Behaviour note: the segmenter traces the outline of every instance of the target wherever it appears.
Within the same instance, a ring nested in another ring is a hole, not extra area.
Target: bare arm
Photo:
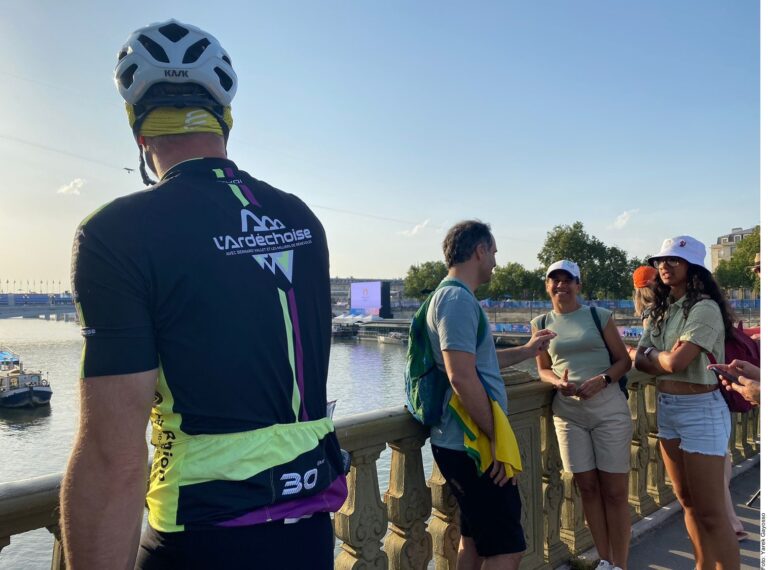
[[[556,333],[546,329],[534,331],[528,342],[522,346],[503,349],[498,349],[496,352],[500,368],[505,368],[534,357],[542,351],[546,351],[550,340],[556,337]]]
[[[537,352],[536,359],[539,376],[542,381],[552,384],[554,388],[562,392],[566,396],[572,396],[575,392],[575,386],[568,381],[568,370],[566,369],[562,378],[558,377],[552,369],[552,362],[548,352],[545,350]],[[535,335],[536,329],[533,330]]]
[[[490,470],[490,477],[496,485],[503,486],[511,480],[515,485],[514,478],[508,479],[501,463],[496,459],[495,448],[495,435],[493,415],[488,395],[477,374],[476,367],[476,358],[474,354],[460,351],[444,350],[442,352],[448,377],[454,391],[469,415],[477,424],[490,441],[493,464]]]
[[[647,347],[639,347],[635,359],[635,365],[637,369],[652,375],[660,375],[680,372],[686,368],[701,352],[701,347],[693,343],[685,341],[678,341],[670,351],[660,351],[654,348],[647,356],[644,352]]]
[[[731,383],[726,380],[721,380],[726,390],[735,391],[742,395],[746,400],[754,406],[758,406],[760,403],[760,383],[743,376],[739,376],[738,379],[741,384]]]
[[[760,382],[760,368],[747,361],[738,359],[734,359],[730,364],[718,364],[717,366],[725,369],[732,374],[736,375],[737,377],[742,376],[755,382]],[[711,364],[708,368],[712,368]]]
[[[616,326],[612,318],[609,318],[603,331],[605,341],[611,356],[613,363],[604,373],[610,376],[613,381],[617,381],[631,368],[632,362],[626,349]],[[590,397],[602,390],[606,385],[601,374],[583,381],[575,395],[585,399]]]
[[[492,440],[494,439],[493,418],[489,398],[477,374],[475,354],[459,351],[443,350],[442,353],[447,373],[451,386],[469,415],[478,425],[483,432]]]
[[[133,570],[138,547],[146,488],[148,454],[145,436],[157,378],[157,369],[134,374],[85,378],[80,381],[80,425],[62,484],[61,499],[61,523],[67,566],[72,569],[109,568]]]

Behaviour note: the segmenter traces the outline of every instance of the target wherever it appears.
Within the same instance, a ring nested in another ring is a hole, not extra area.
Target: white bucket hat
[[[699,266],[706,269],[704,263],[706,256],[706,248],[703,243],[690,236],[683,235],[666,239],[662,244],[661,249],[658,253],[648,259],[651,264],[655,259],[665,257],[678,257],[685,260],[690,264]]]
[[[547,279],[554,271],[560,270],[564,271],[568,273],[572,276],[580,281],[581,280],[579,267],[575,262],[568,260],[560,260],[551,264],[546,271],[546,275]]]

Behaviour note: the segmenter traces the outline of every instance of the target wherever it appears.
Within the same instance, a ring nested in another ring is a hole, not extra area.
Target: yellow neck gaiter
[[[151,111],[142,123],[138,134],[144,136],[157,136],[192,133],[213,133],[223,136],[223,131],[220,123],[208,110],[198,107],[175,108],[171,107],[159,107]],[[223,120],[230,130],[233,124],[231,107],[227,106],[224,110]],[[133,105],[126,104],[129,121],[132,128],[136,120]]]

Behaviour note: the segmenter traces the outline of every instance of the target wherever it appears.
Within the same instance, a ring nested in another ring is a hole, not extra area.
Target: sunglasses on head
[[[661,257],[663,258],[658,258],[653,261],[653,266],[658,269],[661,265],[663,263],[671,267],[676,267],[681,263],[681,259],[677,257]]]

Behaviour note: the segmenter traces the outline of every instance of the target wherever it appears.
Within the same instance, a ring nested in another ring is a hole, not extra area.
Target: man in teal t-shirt
[[[489,327],[484,327],[484,338],[477,339],[478,319],[487,319],[472,292],[489,281],[495,264],[496,244],[488,225],[477,221],[463,221],[452,227],[443,242],[443,249],[449,272],[445,280],[456,284],[441,287],[432,298],[427,315],[427,327],[434,359],[438,366],[447,373],[450,383],[445,399],[440,424],[432,428],[431,435],[433,456],[459,503],[461,519],[461,541],[459,549],[459,567],[478,567],[482,559],[493,559],[508,568],[517,569],[526,547],[521,520],[521,504],[518,488],[514,481],[507,478],[499,462],[495,460],[488,471],[479,476],[475,463],[465,451],[463,430],[448,409],[448,402],[455,393],[470,416],[494,443],[493,419],[489,397],[494,398],[507,412],[507,397],[500,369],[533,357],[540,350],[544,350],[554,334],[546,330],[538,332],[525,346],[496,351]]]

